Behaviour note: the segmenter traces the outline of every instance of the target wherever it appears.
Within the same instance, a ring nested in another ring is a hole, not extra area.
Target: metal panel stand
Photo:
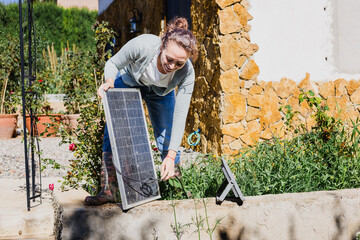
[[[22,0],[19,0],[19,23],[20,29],[19,33],[20,37],[21,72],[22,105],[24,143],[25,165],[27,201],[27,210],[30,211],[31,205],[31,199],[33,203],[37,198],[39,201],[37,205],[42,203],[41,161],[40,153],[38,132],[36,127],[37,111],[35,101],[38,101],[36,92],[32,91],[27,91],[25,87],[31,89],[32,84],[36,79],[36,51],[35,30],[33,8],[33,0],[24,1],[26,4],[24,10],[22,6]],[[25,37],[27,37],[28,43],[27,47],[28,55],[28,60],[25,59],[24,50]],[[30,128],[27,133],[26,122],[27,114],[30,121]],[[23,18],[23,12],[25,15]]]
[[[216,203],[220,205],[224,200],[228,193],[232,190],[236,198],[238,205],[242,205],[243,201],[245,201],[245,199],[233,175],[227,163],[223,158],[222,161],[221,167],[226,179],[224,181],[217,192],[216,199]]]

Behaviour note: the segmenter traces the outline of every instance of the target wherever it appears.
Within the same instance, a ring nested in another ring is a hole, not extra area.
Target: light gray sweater
[[[149,34],[143,34],[129,41],[112,57],[108,60],[105,66],[105,79],[111,78],[115,79],[119,71],[123,69],[126,72],[122,76],[124,83],[133,87],[144,85],[139,80],[141,76],[161,46],[161,39],[157,36]],[[185,124],[192,94],[194,85],[195,77],[193,66],[190,60],[188,59],[185,65],[180,69],[176,71],[173,78],[169,83],[168,87],[164,88],[151,85],[150,86],[157,95],[162,96],[167,94],[177,87],[178,87],[173,118],[173,124],[169,149],[177,151],[179,149],[185,128]]]

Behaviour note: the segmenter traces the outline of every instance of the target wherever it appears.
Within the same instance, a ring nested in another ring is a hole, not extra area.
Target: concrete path
[[[18,179],[0,178],[0,239],[54,239],[53,231],[54,225],[54,214],[51,197],[51,192],[48,188],[49,184],[52,183],[59,185],[57,181],[59,179],[49,178],[42,178],[42,184],[43,191],[42,196],[42,204],[37,198],[35,202],[31,202],[31,207],[30,211],[27,211],[26,191],[26,181],[24,178]]]

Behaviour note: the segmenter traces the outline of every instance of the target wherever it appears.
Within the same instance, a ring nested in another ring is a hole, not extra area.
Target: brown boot
[[[112,161],[112,153],[110,152],[103,152],[101,171],[101,191],[95,196],[87,196],[85,199],[85,204],[88,205],[101,205],[110,202],[116,202],[116,197],[118,190],[118,185],[116,177],[116,173],[115,168]]]

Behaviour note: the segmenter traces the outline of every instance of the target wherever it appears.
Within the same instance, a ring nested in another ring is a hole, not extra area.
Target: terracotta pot
[[[77,121],[80,116],[80,114],[72,114],[68,115],[64,115],[63,118],[63,122],[64,122],[66,126],[69,131],[73,131],[77,128],[78,124],[78,122]]]
[[[36,122],[37,133],[34,133],[37,135],[42,137],[56,137],[57,129],[58,128],[50,127],[48,128],[46,133],[44,133],[46,129],[47,128],[47,124],[50,124],[54,121],[55,122],[59,124],[60,124],[62,117],[62,115],[60,114],[47,114],[49,115],[42,114],[38,114],[37,116],[38,120]],[[26,127],[29,132],[30,132],[30,117],[28,114],[26,117]],[[43,133],[45,134],[42,136],[41,135]]]
[[[9,139],[13,137],[15,130],[16,132],[17,120],[18,114],[0,114],[0,139]]]

